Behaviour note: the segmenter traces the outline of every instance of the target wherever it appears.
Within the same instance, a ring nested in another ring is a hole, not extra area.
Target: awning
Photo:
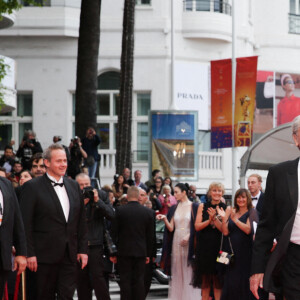
[[[292,123],[286,123],[275,128],[269,131],[265,134],[251,146],[248,149],[242,157],[241,160],[240,177],[245,177],[247,170],[249,169],[268,170],[272,165],[288,160],[292,160],[300,156],[300,151],[295,145],[293,141],[292,134]]]

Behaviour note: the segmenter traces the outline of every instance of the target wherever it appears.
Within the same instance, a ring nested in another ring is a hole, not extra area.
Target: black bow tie
[[[252,200],[258,200],[258,198],[257,197],[253,197]]]
[[[53,185],[53,187],[58,186],[63,187],[64,185],[63,181],[62,183],[57,183],[51,180],[50,180]]]

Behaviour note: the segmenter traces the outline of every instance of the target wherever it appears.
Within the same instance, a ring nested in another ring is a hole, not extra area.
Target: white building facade
[[[14,26],[0,31],[0,54],[11,57],[16,61],[17,77],[17,109],[0,117],[1,122],[0,135],[5,136],[1,144],[2,149],[11,138],[16,140],[16,150],[26,129],[33,129],[44,148],[50,144],[54,135],[61,135],[66,146],[74,135],[74,96],[76,80],[77,49],[80,11],[80,0],[48,0],[48,6],[40,7],[24,7],[16,14]],[[148,110],[169,110],[171,95],[171,1],[173,1],[175,38],[174,42],[175,60],[208,64],[212,60],[230,58],[232,51],[232,31],[232,0],[137,0],[135,31],[133,106],[133,138],[132,142],[133,160],[133,170],[142,169],[144,182],[148,179]],[[272,70],[283,72],[299,73],[300,63],[298,56],[300,45],[300,16],[299,1],[293,0],[236,0],[236,57],[258,55],[258,70]],[[115,170],[115,138],[119,92],[118,87],[118,74],[120,70],[121,41],[122,37],[123,0],[102,0],[100,50],[98,65],[99,80],[97,119],[98,126],[97,131],[101,136],[102,142],[99,151],[102,159],[100,168],[101,184],[112,183]],[[210,182],[217,181],[224,183],[227,193],[231,193],[232,180],[231,149],[210,151],[210,131],[200,131],[199,136],[199,180],[195,183],[199,193],[205,193]],[[241,148],[240,155],[245,151]]]

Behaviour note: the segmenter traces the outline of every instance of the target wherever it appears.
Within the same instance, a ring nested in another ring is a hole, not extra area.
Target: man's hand
[[[36,256],[32,257],[28,257],[27,260],[27,266],[30,271],[35,272],[36,272],[38,267],[37,260]]]
[[[85,198],[84,201],[84,205],[87,205],[88,204],[90,199],[89,198]]]
[[[148,264],[150,263],[150,257],[146,257],[145,263]]]
[[[94,201],[95,203],[99,201],[99,197],[97,189],[93,189],[94,195]]]
[[[86,254],[77,254],[77,260],[81,265],[81,269],[84,269],[88,262],[88,255]]]
[[[13,271],[17,270],[18,271],[17,273],[18,275],[22,273],[26,268],[27,264],[27,260],[25,256],[16,256],[14,260],[14,264]]]
[[[113,256],[109,258],[112,263],[116,264],[117,262],[117,257],[115,256]]]
[[[255,274],[250,277],[250,289],[253,294],[257,300],[258,299],[259,299],[258,291],[258,287],[263,288],[263,280],[264,274],[262,273],[258,273],[260,274]]]

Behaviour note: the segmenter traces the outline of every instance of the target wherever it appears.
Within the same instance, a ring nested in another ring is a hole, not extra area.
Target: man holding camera
[[[16,154],[17,157],[21,158],[22,166],[23,164],[23,169],[25,169],[29,170],[31,166],[30,165],[30,158],[36,153],[42,153],[43,151],[40,143],[36,141],[36,134],[32,130],[28,130],[25,134],[22,141]]]
[[[77,291],[79,300],[92,300],[92,290],[95,290],[96,299],[110,299],[108,288],[106,284],[103,272],[104,268],[103,247],[103,239],[105,226],[104,221],[104,217],[110,220],[114,218],[114,211],[109,201],[108,194],[101,190],[98,191],[92,188],[90,179],[88,175],[83,173],[76,175],[76,179],[83,193],[84,202],[86,210],[86,216],[88,227],[88,255],[89,259],[87,267],[83,270],[79,270],[78,277]]]
[[[82,158],[86,159],[87,158],[87,154],[83,148],[82,149],[82,144],[80,138],[76,135],[71,141],[70,146],[69,144],[70,154],[70,160],[68,166],[67,173],[71,178],[75,179],[76,175],[80,173],[81,172]]]
[[[100,159],[100,155],[98,153],[98,146],[101,142],[100,138],[96,133],[95,129],[91,127],[89,127],[86,132],[86,136],[82,139],[82,146],[85,151],[86,151],[87,155],[87,157],[85,163],[88,168],[88,173],[90,177],[90,178],[94,178],[96,174],[97,166]]]

